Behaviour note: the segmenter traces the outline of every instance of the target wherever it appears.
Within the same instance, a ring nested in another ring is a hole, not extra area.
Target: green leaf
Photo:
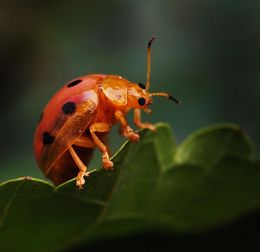
[[[229,124],[220,124],[201,129],[194,133],[189,136],[179,147],[175,155],[174,159],[177,164],[188,163],[200,166],[208,170],[211,167],[224,157],[228,155],[236,156],[238,157],[252,159],[254,151],[251,143],[247,135],[243,132],[239,126],[233,124]]]
[[[65,183],[56,188],[44,181],[27,177],[5,182],[0,185],[0,251],[57,251],[106,240],[155,230],[159,233],[170,235],[204,233],[216,228],[227,225],[254,211],[259,210],[260,204],[259,198],[260,192],[260,163],[251,160],[252,154],[252,148],[247,138],[236,126],[228,125],[216,126],[201,130],[190,137],[176,150],[169,125],[159,124],[156,133],[145,130],[141,132],[141,141],[137,143],[127,142],[119,151],[114,158],[115,169],[111,171],[98,170],[93,172],[87,180],[85,188],[81,191],[77,190],[74,179]]]

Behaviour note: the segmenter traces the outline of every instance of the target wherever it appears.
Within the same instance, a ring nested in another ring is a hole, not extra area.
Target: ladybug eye
[[[138,86],[143,89],[145,89],[145,85],[142,83],[138,83]]]
[[[140,106],[144,106],[146,102],[145,100],[146,99],[142,97],[138,99],[138,102]]]

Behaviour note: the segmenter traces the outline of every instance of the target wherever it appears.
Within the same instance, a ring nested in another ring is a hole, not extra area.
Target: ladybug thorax
[[[134,108],[144,108],[148,106],[151,102],[151,98],[149,93],[145,90],[144,86],[139,84],[133,83],[124,78],[120,76],[114,75],[109,75],[102,81],[102,91],[105,96],[114,107],[121,110],[121,111],[126,113],[130,110]]]
[[[127,103],[127,89],[128,85],[130,82],[120,76],[114,75],[109,75],[103,80],[102,85],[102,90],[107,99],[115,106],[125,106]]]

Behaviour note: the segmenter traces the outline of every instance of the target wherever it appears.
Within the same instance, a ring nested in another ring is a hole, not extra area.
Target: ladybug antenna
[[[170,100],[174,101],[176,104],[180,104],[180,101],[174,97],[168,94],[169,93],[158,92],[156,93],[150,93],[150,96],[162,96],[166,97]]]
[[[146,90],[149,90],[150,84],[150,80],[151,64],[151,47],[152,43],[155,39],[155,36],[152,36],[148,42],[147,47],[147,68],[146,83]]]

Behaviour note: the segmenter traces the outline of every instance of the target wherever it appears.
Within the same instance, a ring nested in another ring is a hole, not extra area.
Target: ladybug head
[[[138,108],[143,109],[147,112],[151,112],[150,111],[148,108],[149,105],[153,103],[152,97],[155,96],[163,96],[179,104],[179,101],[175,98],[167,93],[160,92],[156,92],[150,93],[145,87],[142,83],[137,83],[139,84],[134,83],[130,83],[132,84],[128,85],[127,100],[128,106],[132,108]]]
[[[128,105],[128,106],[132,108],[137,108],[146,109],[152,102],[151,96],[150,95],[148,91],[146,90],[144,85],[140,83],[139,84],[133,83],[132,83],[128,85],[127,97]]]

